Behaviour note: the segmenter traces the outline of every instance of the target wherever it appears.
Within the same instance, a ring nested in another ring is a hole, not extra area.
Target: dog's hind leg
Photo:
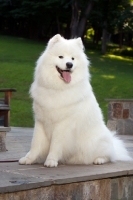
[[[19,164],[28,164],[39,163],[43,163],[45,160],[47,156],[49,147],[49,142],[45,134],[42,124],[40,122],[36,121],[34,131],[33,137],[31,145],[31,149],[30,150],[26,155],[27,156],[23,157],[19,160]]]
[[[97,165],[98,165],[106,163],[110,161],[111,160],[107,157],[99,157],[97,158],[92,162]]]

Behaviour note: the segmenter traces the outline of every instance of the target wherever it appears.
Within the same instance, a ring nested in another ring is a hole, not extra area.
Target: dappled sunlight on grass
[[[106,79],[115,79],[115,76],[111,75],[102,75],[100,76]]]
[[[132,58],[122,57],[124,56],[119,56],[111,54],[108,54],[104,56],[103,57],[115,59],[127,61],[133,61],[133,59]]]
[[[131,47],[127,47],[128,52],[129,51],[133,49]]]
[[[96,50],[95,54],[90,54],[90,51],[88,51],[88,54],[90,58],[91,62],[91,66],[90,71],[92,76],[91,81],[92,87],[97,99],[100,106],[101,107],[104,114],[105,122],[107,119],[107,102],[105,102],[106,97],[107,98],[133,98],[133,59],[121,56],[118,56],[110,54],[103,56],[99,53]]]
[[[95,54],[97,52],[91,51],[89,51],[89,54]]]
[[[105,61],[105,59],[104,58],[100,58],[100,61]]]

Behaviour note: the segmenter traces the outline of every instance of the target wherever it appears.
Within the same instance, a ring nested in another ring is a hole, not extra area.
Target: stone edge
[[[0,192],[1,194],[15,192],[27,190],[40,188],[41,187],[46,187],[54,185],[60,185],[73,183],[80,182],[84,182],[97,180],[111,178],[124,177],[129,176],[133,176],[133,169],[131,170],[125,170],[117,172],[111,172],[103,174],[99,174],[86,176],[82,176],[63,178],[59,179],[45,180],[41,179],[37,181],[38,180],[32,181],[34,182],[20,184],[20,183],[15,184],[11,186],[1,187],[0,188]]]

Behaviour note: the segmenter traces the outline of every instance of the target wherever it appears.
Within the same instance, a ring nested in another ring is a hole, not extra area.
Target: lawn
[[[36,60],[41,53],[45,47],[45,43],[32,41],[21,38],[17,38],[4,36],[0,36],[0,88],[16,88],[17,92],[13,94],[11,102],[11,126],[26,127],[33,127],[34,121],[33,123],[32,102],[28,92],[33,79],[33,74]],[[133,98],[133,59],[128,58],[109,54],[105,56],[101,56],[99,52],[87,49],[87,54],[91,62],[90,72],[92,73],[91,83],[97,99],[104,114],[105,120],[107,120],[107,103],[104,98]]]

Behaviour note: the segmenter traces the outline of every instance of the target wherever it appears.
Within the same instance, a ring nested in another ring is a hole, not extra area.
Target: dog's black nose
[[[71,62],[67,62],[66,65],[68,69],[71,69],[73,65]]]

